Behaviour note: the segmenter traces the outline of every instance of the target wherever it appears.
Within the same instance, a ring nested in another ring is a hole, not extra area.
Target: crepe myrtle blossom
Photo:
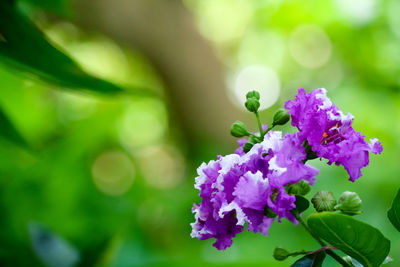
[[[304,89],[300,88],[294,100],[290,100],[286,102],[285,107],[291,115],[292,121],[292,125],[298,128],[300,137],[306,140],[318,157],[328,159],[328,164],[343,165],[350,177],[349,180],[354,181],[362,175],[361,169],[369,164],[369,152],[376,154],[382,152],[383,148],[381,144],[376,138],[370,139],[370,142],[365,141],[365,136],[360,133],[355,131],[352,126],[353,116],[349,113],[345,114],[337,107],[333,104],[326,94],[326,90],[322,88],[313,90],[307,94]]]
[[[195,215],[196,221],[191,224],[192,228],[191,236],[202,240],[212,238],[216,239],[214,245],[218,250],[223,250],[232,245],[232,238],[238,233],[242,232],[246,222],[248,231],[258,232],[264,235],[268,235],[268,229],[276,218],[279,222],[284,217],[296,224],[298,223],[295,217],[290,211],[295,208],[295,196],[288,194],[285,190],[285,185],[296,183],[302,180],[306,180],[312,185],[315,181],[315,176],[318,170],[302,162],[307,157],[299,134],[287,134],[283,137],[280,131],[270,131],[265,136],[262,142],[254,145],[248,153],[241,152],[224,156],[218,156],[218,160],[213,160],[208,163],[203,163],[197,170],[198,174],[196,178],[195,188],[199,190],[202,201],[199,205],[194,205],[192,210]]]

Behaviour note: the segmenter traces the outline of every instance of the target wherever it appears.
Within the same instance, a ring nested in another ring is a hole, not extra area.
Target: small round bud
[[[259,100],[255,98],[249,98],[245,103],[245,107],[251,112],[257,112],[260,106]]]
[[[313,197],[311,201],[312,201],[313,205],[317,212],[329,211],[333,211],[337,202],[332,193],[333,192],[327,191],[318,191],[316,195]]]
[[[273,255],[274,259],[280,261],[282,261],[288,258],[291,254],[285,249],[281,247],[276,247],[274,250]]]
[[[260,99],[260,94],[256,91],[249,91],[246,95],[246,99],[254,98],[258,100]]]
[[[274,115],[273,120],[273,125],[283,125],[287,123],[290,119],[290,116],[287,110],[283,109],[279,109]]]
[[[240,121],[237,121],[233,123],[231,127],[231,132],[230,132],[232,136],[237,137],[249,136],[250,134],[250,133],[247,129],[245,124],[244,123]]]
[[[311,188],[309,182],[302,180],[301,179],[298,183],[294,184],[290,184],[286,187],[286,191],[288,194],[295,195],[299,195],[303,196],[310,192]]]
[[[249,152],[254,145],[253,143],[248,142],[246,143],[245,143],[243,147],[243,151],[246,153]]]
[[[338,203],[335,207],[335,209],[342,211],[342,212],[347,214],[352,215],[359,213],[362,202],[362,201],[357,193],[353,192],[345,191],[347,192],[342,193],[338,201]]]

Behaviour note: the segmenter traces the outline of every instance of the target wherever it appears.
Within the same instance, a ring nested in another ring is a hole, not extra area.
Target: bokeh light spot
[[[249,0],[222,0],[218,1],[212,0],[205,0],[203,1],[198,1],[198,7],[194,10],[198,12],[199,28],[204,35],[213,41],[219,43],[223,43],[235,40],[243,35],[251,19],[253,12],[253,8]]]
[[[141,99],[143,100],[138,100],[128,106],[122,117],[118,123],[118,132],[120,141],[123,146],[130,150],[133,150],[139,147],[156,143],[159,143],[164,134],[167,127],[167,112],[164,105],[160,100],[154,99]]]
[[[389,1],[387,5],[387,16],[390,26],[391,30],[398,36],[396,37],[400,37],[400,26],[399,28],[400,22],[400,15],[399,17],[400,11],[400,1],[396,0],[391,0],[393,1]]]
[[[235,80],[232,92],[233,93],[229,95],[234,99],[232,99],[237,106],[244,108],[243,104],[246,99],[246,95],[248,91],[255,90],[259,91],[260,95],[260,109],[262,110],[267,108],[271,106],[278,100],[280,92],[280,81],[275,71],[267,67],[260,65],[253,65],[247,67],[240,71]]]
[[[310,68],[317,68],[322,66],[326,64],[330,58],[332,51],[332,47],[331,42],[327,34],[319,27],[315,25],[309,24],[304,24],[297,27],[292,33],[289,42],[289,49],[292,56],[296,62],[305,67]]]
[[[177,185],[183,178],[185,170],[184,160],[182,155],[176,148],[166,145],[158,146],[148,147],[142,150],[137,156],[141,172],[145,179],[148,184],[154,187],[161,189],[166,189],[171,188]]]
[[[92,175],[93,181],[97,188],[102,192],[108,195],[121,195],[127,192],[131,186],[133,182],[135,173],[135,169],[131,160],[125,153],[115,150],[110,151],[106,151],[100,154],[95,160],[92,166]]]
[[[355,24],[365,24],[372,20],[376,15],[376,0],[336,0],[335,2],[337,7],[341,14],[345,16],[351,20]]]
[[[260,64],[270,66],[279,69],[282,64],[284,53],[285,42],[283,37],[279,34],[275,32],[269,31],[265,31],[261,32],[254,32],[247,34],[241,44],[238,54],[238,59],[241,66],[256,64]]]

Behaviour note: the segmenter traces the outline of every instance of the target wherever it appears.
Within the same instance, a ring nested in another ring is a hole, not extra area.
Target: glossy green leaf
[[[73,60],[49,43],[40,31],[31,23],[29,19],[19,12],[15,6],[5,1],[0,1],[0,62],[19,70],[31,74],[48,82],[54,83],[62,87],[78,90],[87,90],[102,93],[116,93],[124,91],[122,88],[104,80],[89,75],[82,70]],[[129,88],[129,92],[133,94],[147,95],[151,94],[149,90],[138,88],[133,89]]]
[[[364,267],[363,265],[353,258],[352,258],[349,256],[347,256],[349,260],[354,267]],[[393,261],[393,259],[389,256],[388,256],[381,265],[382,266]]]
[[[291,267],[322,267],[322,264],[325,259],[326,255],[327,254],[323,251],[322,251],[312,255],[307,255],[301,258],[291,265]]]
[[[331,245],[339,249],[350,256],[354,258],[366,267],[378,267],[384,261],[390,250],[390,241],[382,235],[380,231],[374,227],[353,218],[351,216],[329,212],[313,213],[308,219],[308,224],[312,231],[318,236],[323,239]]]
[[[388,217],[390,221],[397,230],[400,231],[400,188],[395,198],[394,199],[391,207],[387,214]]]

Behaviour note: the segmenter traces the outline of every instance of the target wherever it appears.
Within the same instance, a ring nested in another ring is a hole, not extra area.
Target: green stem
[[[276,126],[273,124],[271,124],[267,129],[265,132],[266,134],[268,132]]]
[[[262,126],[261,120],[260,119],[259,114],[260,113],[256,112],[255,113],[257,120],[258,125],[260,132],[260,134],[261,142],[264,138],[265,134],[269,132],[271,129],[275,127],[275,126],[276,125],[272,124],[265,130],[267,131],[263,131]]]
[[[326,245],[319,237],[314,234],[308,226],[299,215],[295,215],[297,220],[299,221],[299,222],[312,237],[323,247],[327,246]],[[330,249],[326,249],[325,252],[343,266],[346,267],[353,267],[349,264],[344,260],[337,254],[332,250]]]
[[[288,256],[294,256],[292,257],[300,255],[305,255],[310,253],[309,251],[301,250],[303,251],[298,251],[290,253]]]
[[[259,127],[261,140],[263,140],[264,134],[265,134],[262,128],[261,120],[260,119],[259,114],[260,113],[256,112],[255,113],[257,119],[258,127]]]

